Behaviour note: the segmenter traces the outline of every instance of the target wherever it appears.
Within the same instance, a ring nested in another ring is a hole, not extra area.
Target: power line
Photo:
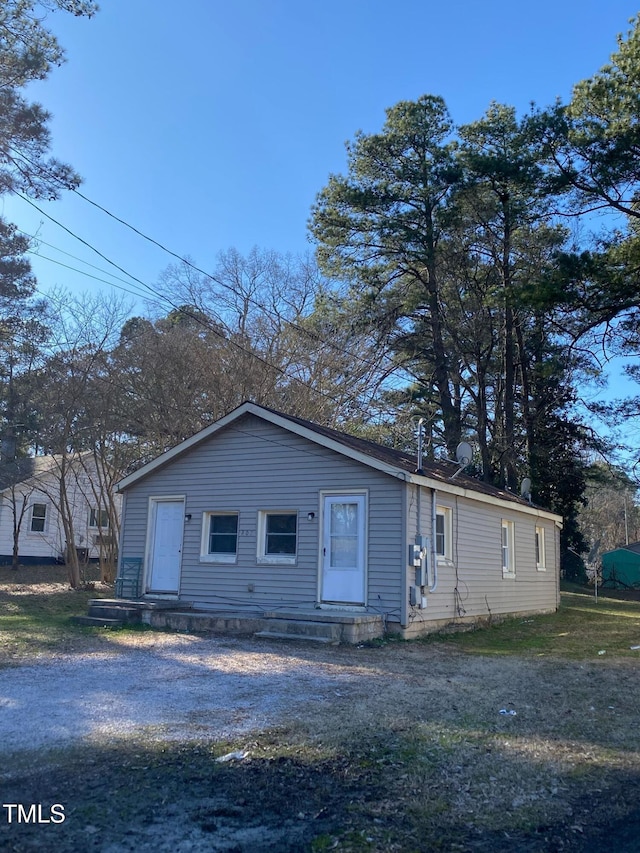
[[[38,244],[38,250],[40,245],[46,246],[61,254],[73,259],[84,265],[96,270],[117,280],[126,284],[130,283],[128,279],[121,278],[91,263],[44,240],[40,237],[36,235],[30,234],[18,228],[17,231],[29,240],[34,241]],[[37,249],[30,249],[29,253],[37,257],[42,257],[51,261],[40,253]],[[89,275],[81,270],[72,267],[68,267],[82,275]],[[110,282],[102,279],[97,279],[102,282],[110,285]],[[53,261],[55,264],[60,262]]]
[[[161,296],[152,287],[141,280],[110,259],[94,246],[42,209],[26,196],[21,193],[16,193],[20,198],[40,213],[75,239],[84,245],[112,266],[116,268],[130,279],[138,284],[155,296]],[[169,303],[171,301],[166,297],[162,297]]]
[[[260,362],[267,368],[276,372],[288,380],[296,383],[306,388],[313,393],[330,401],[335,404],[339,402],[338,398],[319,389],[307,382],[287,372],[284,368],[272,363],[254,351],[248,349],[232,338],[225,335],[209,321],[201,316],[188,311],[184,306],[175,305],[166,295],[160,293],[113,261],[87,241],[40,208],[32,201],[20,193],[16,194],[40,213],[91,250],[153,295],[168,304],[175,310],[190,318],[218,336],[235,348]]]
[[[154,239],[98,203],[88,197],[76,188],[71,191],[86,202],[136,234],[195,271],[213,281],[219,286],[229,291],[235,295],[237,293],[232,286],[223,281],[218,277],[202,269],[186,258],[170,249],[162,243]],[[323,338],[318,334],[302,327],[292,321],[282,317],[263,304],[248,296],[247,301],[266,314],[281,320],[286,324],[314,340],[330,347],[343,355],[348,355],[355,358],[366,366],[376,369],[376,364],[355,353],[348,352],[331,341]],[[397,369],[397,365],[393,365],[393,370]]]
[[[219,286],[237,295],[235,289],[216,276],[209,273],[116,215],[75,188],[70,189],[84,201],[190,268],[214,282]],[[358,353],[348,350],[314,332],[284,317],[251,297],[247,297],[247,301],[265,314],[275,318],[316,342],[360,363],[373,371],[379,371],[382,362],[373,362]],[[101,252],[94,246],[45,212],[23,194],[17,195],[73,237],[153,295],[168,304],[175,310],[179,310],[204,325],[202,318],[185,311],[183,307],[175,305],[166,295],[161,293],[128,272]],[[288,378],[307,387],[315,393],[325,397],[336,403],[336,399],[294,376],[289,377],[286,371],[271,364],[255,353],[240,346],[236,341],[232,343]],[[380,357],[389,364],[386,374],[380,381],[387,379],[399,370],[403,370],[411,376],[413,374],[404,366],[400,366],[384,353]],[[45,168],[51,179],[66,189],[69,189],[57,176]],[[21,152],[13,151],[33,167],[33,162]],[[11,158],[18,169],[24,174],[24,168],[15,159]]]
[[[36,255],[42,259],[79,273],[80,274],[103,283],[108,284],[134,296],[138,295],[133,291],[88,273],[39,253]],[[156,405],[160,405],[158,400],[140,392],[136,392],[120,383],[114,382],[112,378],[96,377],[101,381],[109,384],[127,393],[135,393],[141,398]],[[79,258],[41,239],[41,243],[83,263],[108,275],[111,275],[100,268],[90,264]],[[145,333],[143,330],[139,335],[131,336],[128,340],[135,340],[143,337]],[[176,412],[181,410],[177,407],[171,406],[168,401],[164,401],[163,406],[171,408],[175,408]],[[21,232],[26,236],[33,239],[39,239],[25,232]],[[63,348],[65,344],[60,344],[58,348]],[[46,296],[42,291],[38,291],[41,295]],[[121,281],[127,281],[123,279],[118,279]]]
[[[112,212],[102,205],[88,197],[77,188],[71,188],[71,191],[83,200],[145,240],[200,274],[211,280],[221,287],[236,295],[235,289],[219,278],[194,264],[190,260],[175,252],[159,241],[154,239]],[[356,353],[346,351],[332,341],[324,338],[320,335],[305,328],[271,310],[265,305],[248,296],[247,301],[264,313],[281,321],[315,341],[351,358],[354,358],[364,365],[374,370],[378,369],[378,365]],[[123,269],[103,255],[96,249],[81,238],[77,237],[82,242],[118,269],[128,275]],[[48,172],[50,178],[64,188],[69,189],[53,172],[44,167],[44,171]],[[389,356],[383,355],[384,360],[392,362],[388,376],[400,368]],[[22,153],[12,149],[19,156],[32,166],[37,165]],[[77,236],[50,216],[49,218],[73,236]],[[22,166],[13,158],[11,158],[18,169],[24,173]],[[28,201],[25,197],[19,194],[23,199]],[[34,207],[39,210],[33,203],[29,201]],[[150,289],[147,284],[142,285]]]
[[[30,251],[27,253],[42,259],[68,270],[78,273],[83,276],[108,285],[129,294],[133,296],[139,296],[143,294],[129,289],[123,286],[78,269],[62,262],[49,257],[39,252]]]

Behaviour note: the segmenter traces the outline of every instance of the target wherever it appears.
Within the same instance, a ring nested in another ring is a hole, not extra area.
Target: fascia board
[[[272,412],[259,410],[256,414],[272,423],[328,449],[332,450],[355,461],[394,477],[405,480],[411,475],[402,469],[384,462],[347,446],[336,440],[301,425],[292,422]]]
[[[173,459],[205,440],[247,412],[263,417],[264,412],[251,403],[245,403],[222,418],[164,453],[154,459],[116,484],[117,491],[121,492],[149,474],[167,464]]]
[[[509,508],[513,510],[552,520],[562,520],[561,516],[542,510],[516,503],[444,482],[408,472],[401,468],[391,465],[345,445],[338,441],[292,421],[285,417],[252,403],[244,403],[226,416],[165,453],[122,480],[117,485],[118,491],[122,491],[191,448],[204,441],[245,414],[252,414],[261,419],[278,426],[288,432],[293,433],[364,465],[401,480],[492,505]]]
[[[407,480],[412,483],[471,500],[520,512],[549,520],[562,522],[562,516],[547,510],[532,506],[514,502],[473,490],[415,474],[407,474]]]
[[[375,459],[365,454],[347,447],[339,442],[252,403],[245,403],[218,421],[161,455],[119,482],[116,487],[118,491],[123,491],[139,480],[168,463],[173,459],[207,439],[245,414],[251,414],[311,441],[387,474],[405,480],[409,474],[403,470]]]
[[[503,507],[552,520],[562,520],[561,516],[551,512],[500,498],[424,476],[413,474],[395,466],[390,465],[346,446],[341,443],[298,424],[293,423],[273,413],[260,410],[256,413],[269,421],[306,438],[363,464],[410,483],[419,484],[434,489],[492,505]]]

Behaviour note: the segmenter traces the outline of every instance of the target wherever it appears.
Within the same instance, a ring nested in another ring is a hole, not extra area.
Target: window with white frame
[[[94,528],[107,528],[110,526],[108,510],[102,509],[90,508],[89,527]]]
[[[545,541],[545,532],[544,528],[540,526],[535,526],[535,548],[536,566],[539,571],[543,571],[546,570]]]
[[[237,558],[238,542],[238,522],[239,514],[235,512],[216,512],[212,511],[203,513],[201,552],[201,560],[211,562],[235,562]]]
[[[33,503],[31,511],[31,517],[30,530],[33,532],[44,532],[45,530],[47,506],[41,503]]]
[[[503,576],[515,576],[515,546],[514,523],[503,519],[501,524],[502,532],[502,566]]]
[[[259,515],[258,532],[258,560],[263,562],[284,563],[295,563],[297,552],[297,529],[298,513],[293,511],[261,511]]]
[[[452,560],[452,512],[450,508],[439,506],[436,509],[435,547],[437,558],[444,560]]]

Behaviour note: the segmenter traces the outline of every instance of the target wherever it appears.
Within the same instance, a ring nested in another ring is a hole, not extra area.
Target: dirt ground
[[[123,851],[228,851],[233,853],[314,851],[558,851],[640,851],[640,756],[638,750],[639,680],[636,659],[578,661],[469,654],[443,642],[392,643],[361,647],[332,647],[249,639],[118,631],[101,633],[79,632],[64,650],[10,659],[0,678],[0,850],[119,853]],[[33,804],[33,822],[19,820]]]

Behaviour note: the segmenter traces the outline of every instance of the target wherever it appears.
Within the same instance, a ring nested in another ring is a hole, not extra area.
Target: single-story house
[[[82,559],[98,559],[112,536],[107,508],[108,502],[89,453],[67,457],[63,466],[61,456],[45,455],[4,462],[0,466],[0,564],[12,563],[14,544],[17,540],[19,562],[25,564],[64,562],[67,544],[61,513],[61,494],[60,487],[63,467],[65,471],[65,498],[73,528],[74,542],[68,544],[77,548]]]
[[[563,519],[508,491],[502,491],[466,475],[459,465],[447,461],[425,462],[418,473],[417,457],[251,403],[244,405],[134,472],[117,485],[123,498],[120,551],[123,558],[143,561],[142,599],[163,606],[232,613],[317,613],[329,621],[350,615],[376,614],[386,629],[408,637],[455,623],[470,623],[503,615],[553,612],[559,604],[559,532]]]
[[[640,542],[635,542],[615,549],[602,554],[602,581],[606,586],[616,588],[640,588]]]

